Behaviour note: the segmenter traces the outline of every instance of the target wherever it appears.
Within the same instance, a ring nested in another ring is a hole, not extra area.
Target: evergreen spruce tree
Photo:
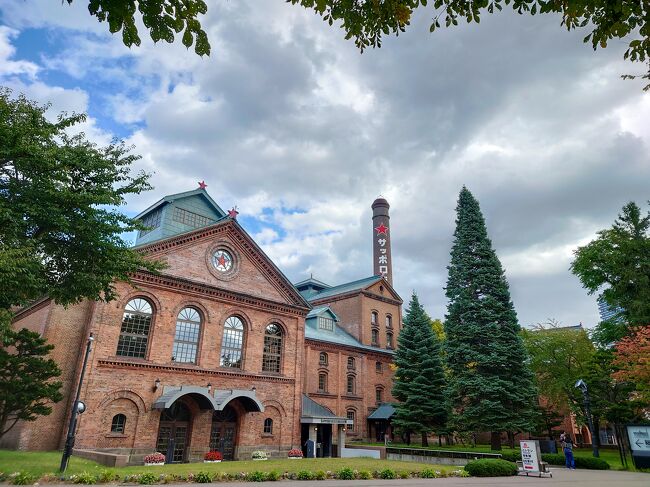
[[[470,432],[491,431],[492,449],[500,450],[500,432],[523,432],[534,428],[537,396],[532,373],[527,365],[527,356],[519,333],[520,329],[503,269],[492,247],[478,202],[464,186],[459,195],[456,224],[446,291],[449,301],[445,323],[446,341],[446,360],[450,375],[448,393],[454,417],[452,422],[456,430]]]
[[[393,392],[393,396],[400,401],[396,407],[396,413],[392,421],[396,428],[406,434],[409,444],[411,432],[422,433],[422,446],[428,446],[427,433],[434,431],[440,433],[445,429],[448,416],[448,406],[445,397],[446,385],[440,350],[440,343],[431,326],[431,321],[414,293],[411,299],[398,340],[398,347],[395,354],[396,371]]]

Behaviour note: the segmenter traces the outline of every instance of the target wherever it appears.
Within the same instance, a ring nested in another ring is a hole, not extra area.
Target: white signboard
[[[524,472],[533,473],[540,473],[540,449],[538,440],[521,440],[520,443],[522,463]]]
[[[628,438],[629,438],[631,450],[634,452],[650,452],[650,426],[627,426]]]

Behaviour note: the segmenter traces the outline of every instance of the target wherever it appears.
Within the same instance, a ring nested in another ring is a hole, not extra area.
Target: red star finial
[[[229,210],[228,211],[228,216],[233,219],[236,219],[239,212],[238,213],[237,208],[236,206]]]
[[[387,235],[388,227],[382,223],[377,227],[375,227],[376,232],[377,230],[377,235],[381,235],[382,234]]]
[[[226,260],[224,255],[220,255],[217,260],[219,265],[225,267],[226,265]]]
[[[207,185],[204,181],[203,179],[202,181],[198,183],[200,189],[206,190],[204,189],[208,186]]]

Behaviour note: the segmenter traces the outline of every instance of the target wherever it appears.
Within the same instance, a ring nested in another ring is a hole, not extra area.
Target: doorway
[[[226,406],[222,411],[214,411],[212,421],[212,425],[210,439],[210,450],[221,452],[224,460],[233,460],[235,451],[237,435],[237,420],[238,418],[236,410],[230,406]]]
[[[176,401],[168,408],[161,412],[160,422],[156,450],[166,455],[166,463],[180,463],[185,462],[187,458],[186,454],[188,449],[188,437],[191,415],[187,406],[180,401]]]

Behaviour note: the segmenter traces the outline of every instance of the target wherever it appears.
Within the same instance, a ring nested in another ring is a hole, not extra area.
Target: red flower
[[[204,455],[204,460],[211,461],[215,461],[224,459],[223,458],[222,453],[218,451],[210,451]]]

